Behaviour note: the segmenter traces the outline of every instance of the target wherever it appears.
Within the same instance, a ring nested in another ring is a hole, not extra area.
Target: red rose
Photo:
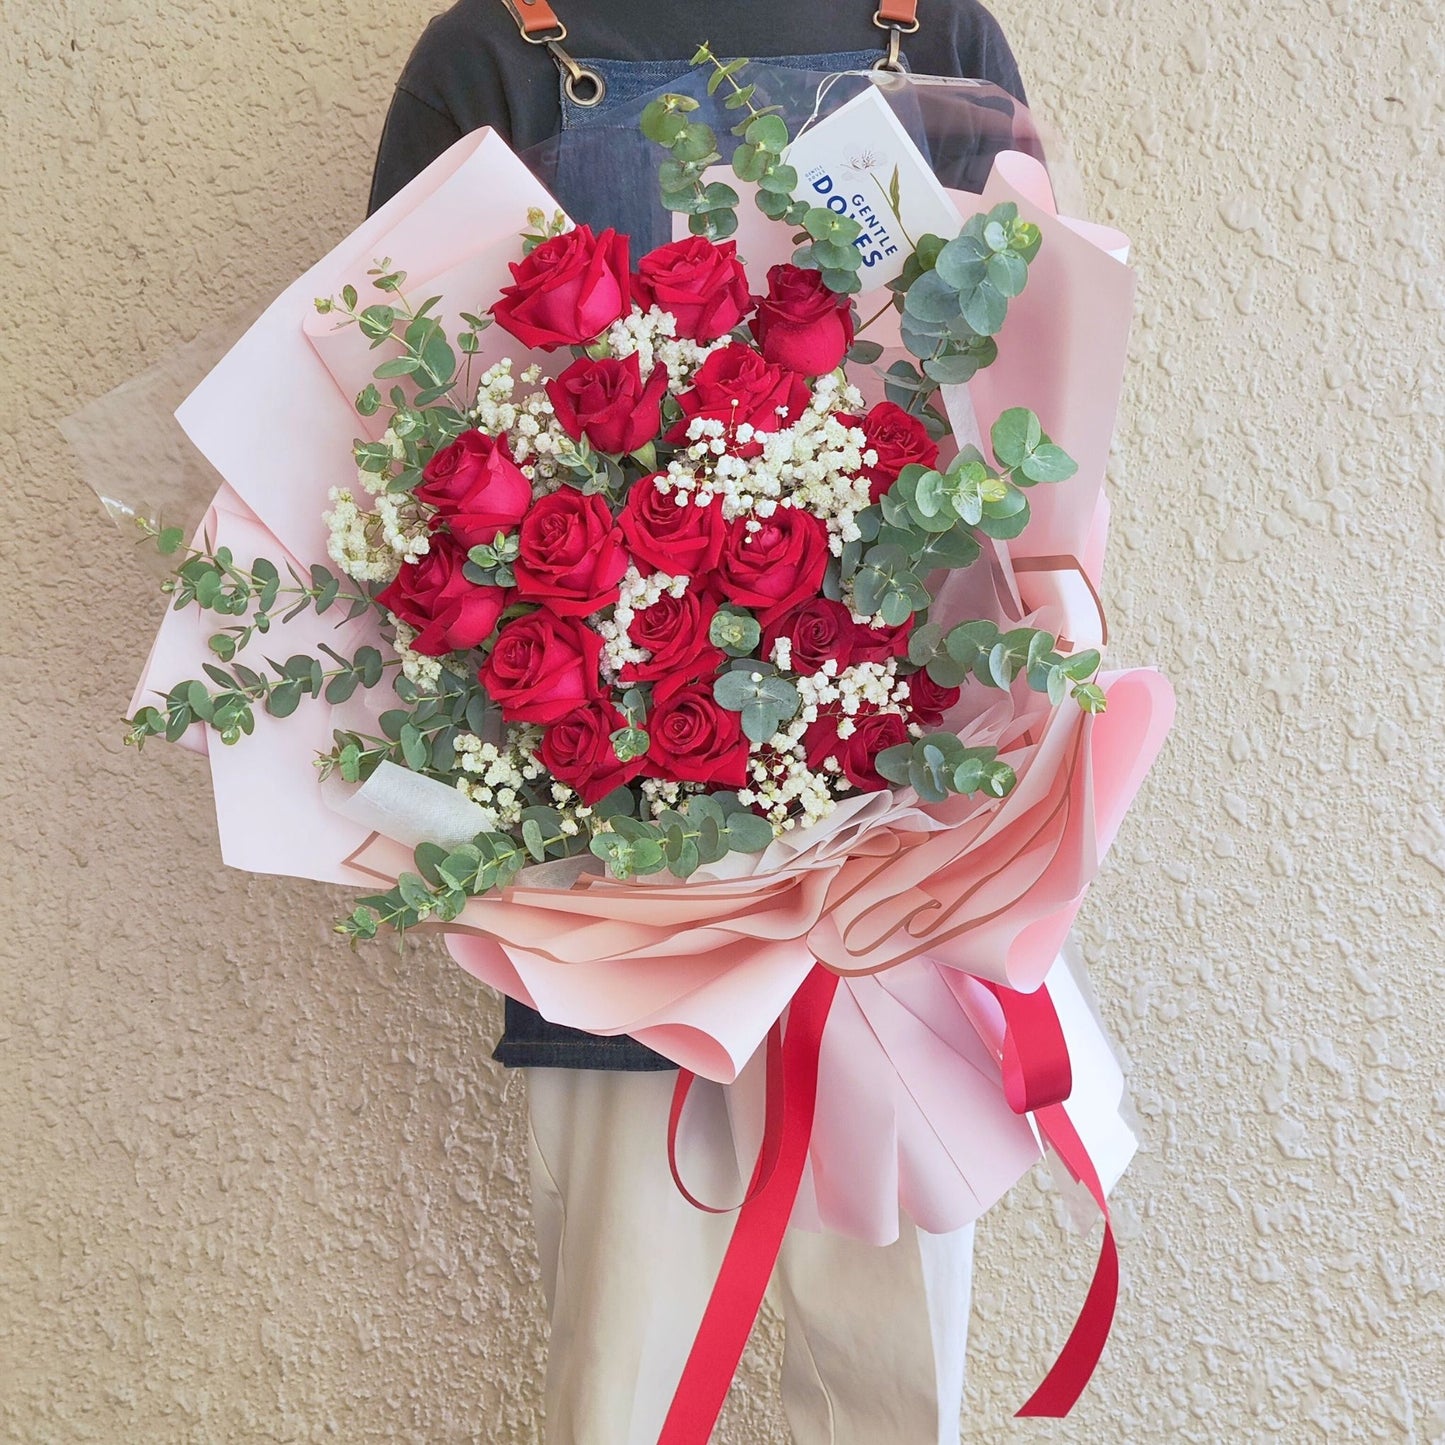
[[[608,503],[599,495],[585,495],[567,487],[536,501],[522,522],[518,538],[519,555],[514,565],[518,597],[547,605],[558,615],[586,615],[616,601],[628,560]]]
[[[945,716],[959,701],[961,694],[960,686],[943,687],[933,681],[925,669],[907,676],[909,691],[908,703],[911,713],[911,720],[925,727],[937,727]]]
[[[538,751],[538,758],[551,774],[576,792],[584,805],[591,806],[641,773],[646,760],[641,756],[624,764],[617,756],[611,744],[611,733],[627,726],[624,717],[611,703],[600,699],[586,704],[562,718],[548,729]]]
[[[729,524],[718,568],[718,585],[728,601],[753,610],[764,627],[796,605],[819,592],[829,556],[827,531],[823,520],[798,508],[780,507],[752,533],[741,518]]]
[[[663,493],[656,484],[658,474],[638,480],[630,489],[618,520],[625,542],[639,568],[664,571],[670,575],[695,577],[709,572],[716,566],[725,531],[720,502],[697,506],[687,494],[674,491]],[[678,505],[679,496],[687,499],[685,505]]]
[[[678,782],[693,782],[740,789],[746,781],[749,743],[741,728],[740,715],[722,708],[713,697],[710,681],[688,685],[657,704],[645,724],[651,741],[646,761],[650,775]]]
[[[914,619],[911,615],[903,623],[892,626],[873,627],[866,623],[855,624],[853,659],[855,663],[871,662],[880,664],[891,658],[905,655],[907,651],[907,641],[913,627]]]
[[[472,584],[462,576],[466,555],[461,546],[445,533],[432,533],[429,551],[414,563],[403,563],[396,578],[376,596],[379,602],[418,633],[411,644],[412,650],[431,656],[478,646],[490,636],[512,595],[509,589]]]
[[[514,283],[501,289],[501,298],[489,309],[496,322],[526,345],[546,351],[591,342],[630,310],[628,239],[609,228],[596,237],[588,226],[582,225],[540,244],[520,263],[509,263]]]
[[[818,771],[829,756],[836,760],[846,778],[861,792],[881,791],[891,785],[876,772],[876,757],[885,749],[911,741],[906,720],[897,713],[873,712],[852,717],[853,729],[846,738],[839,738],[838,731],[842,716],[831,712],[821,717],[809,727],[804,737],[804,747],[809,768]]]
[[[771,659],[773,645],[781,636],[790,639],[790,669],[800,675],[810,675],[819,671],[825,662],[833,660],[841,670],[855,662],[854,651],[855,635],[859,630],[849,609],[840,602],[821,597],[812,597],[777,617],[763,631],[760,650],[762,658]]]
[[[768,296],[760,298],[750,327],[765,359],[807,376],[817,376],[836,369],[853,341],[854,331],[850,297],[838,295],[825,286],[820,272],[783,262],[768,269]]]
[[[660,401],[669,381],[665,366],[655,366],[645,387],[641,379],[639,357],[635,353],[623,359],[578,359],[545,387],[558,421],[572,438],[579,440],[584,436],[597,451],[616,454],[634,451],[655,438],[660,426]]]
[[[509,532],[518,525],[531,502],[531,486],[512,457],[505,436],[494,439],[472,429],[433,454],[423,470],[423,482],[415,488],[416,498],[435,507],[463,548],[492,542],[498,532]]]
[[[479,670],[479,680],[509,722],[554,723],[583,704],[602,696],[602,686],[598,668],[602,645],[601,638],[575,618],[558,616],[545,608],[505,624],[490,655]]]
[[[718,605],[690,588],[679,598],[665,592],[656,602],[636,612],[628,629],[629,641],[652,654],[646,662],[625,664],[620,675],[622,683],[649,682],[665,683],[667,692],[713,673],[725,654],[709,642],[709,627]]]
[[[877,453],[877,463],[862,470],[869,482],[871,500],[876,503],[891,486],[906,465],[917,464],[931,468],[937,464],[940,449],[919,419],[910,415],[893,402],[884,401],[877,404],[862,418],[840,414],[838,419],[861,429],[867,438],[866,446]]]
[[[714,243],[695,235],[658,247],[640,259],[633,287],[635,301],[645,309],[653,304],[676,317],[676,335],[707,344],[727,334],[753,307],[746,275],[733,241]]]
[[[710,354],[693,378],[693,386],[677,397],[684,416],[665,434],[668,443],[686,445],[688,424],[696,417],[725,422],[731,439],[737,426],[747,423],[759,432],[774,433],[789,424],[807,405],[811,395],[801,375],[769,363],[750,346],[735,342]],[[733,454],[747,459],[761,454],[762,444],[751,441],[729,447]]]

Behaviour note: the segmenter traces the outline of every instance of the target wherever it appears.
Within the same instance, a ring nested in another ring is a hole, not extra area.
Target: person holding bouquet
[[[681,1196],[670,1173],[666,1144],[675,1065],[629,1038],[597,1036],[558,1026],[508,998],[504,1034],[493,1056],[527,1077],[534,1218],[551,1330],[545,1397],[547,1445],[654,1445],[728,1244],[732,1216],[700,1211]],[[651,0],[462,0],[429,24],[397,83],[377,156],[369,206],[378,208],[467,132],[489,125],[519,152],[567,129],[585,126],[684,75],[701,40],[720,57],[747,56],[815,72],[880,67],[988,80],[1023,102],[1018,68],[996,20],[971,0],[792,0],[731,0],[708,9]],[[887,1248],[795,1230],[785,1240],[772,1287],[787,1328],[781,1393],[790,1433],[799,1445],[957,1445],[971,1276],[972,1225],[951,1235],[926,1235],[904,1218],[901,1238]],[[722,1090],[698,1083],[685,1136],[704,1142],[683,1167],[690,1186],[705,1200],[737,1200],[742,1194]],[[598,214],[607,201],[557,185],[559,204],[595,225],[635,228],[621,200],[616,215]],[[638,192],[651,191],[651,177],[638,177]]]

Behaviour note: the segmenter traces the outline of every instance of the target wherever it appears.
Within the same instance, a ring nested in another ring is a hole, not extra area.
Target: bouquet
[[[696,59],[739,122],[725,143],[685,88],[648,98],[636,122],[661,159],[660,202],[687,222],[677,239],[634,255],[627,235],[570,221],[494,135],[467,137],[276,303],[179,413],[225,481],[197,535],[153,517],[142,525],[171,562],[169,613],[138,693],[127,739],[185,741],[209,753],[228,862],[373,885],[337,927],[355,944],[388,930],[442,929],[464,967],[561,1023],[639,1037],[681,1064],[675,1128],[693,1072],[726,1081],[769,1073],[760,1165],[666,1437],[706,1439],[789,1220],[889,1239],[901,1203],[923,1228],[954,1228],[988,1207],[1039,1154],[1030,1119],[1105,1207],[1097,1156],[1122,1153],[1114,1066],[1074,976],[1055,960],[1080,898],[1168,726],[1170,695],[1153,672],[1102,673],[1102,477],[1127,321],[1128,275],[1101,232],[1054,217],[1042,168],[1021,155],[1001,155],[982,196],[946,193],[873,85],[796,136],[766,87],[703,50]],[[1076,1336],[1027,1413],[1065,1412],[1088,1378],[1112,1313],[1112,1239]],[[831,120],[864,127],[870,145],[851,195],[816,158]],[[262,413],[295,445],[280,463],[250,436]]]

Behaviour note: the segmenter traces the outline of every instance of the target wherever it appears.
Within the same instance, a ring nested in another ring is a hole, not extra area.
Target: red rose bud
[[[509,263],[514,283],[501,289],[501,297],[489,310],[498,324],[528,346],[547,351],[563,346],[589,344],[631,309],[628,239],[609,228],[597,236],[584,225],[542,243],[520,263]]]
[[[854,655],[855,635],[859,630],[849,609],[840,602],[820,597],[814,597],[802,602],[774,620],[763,630],[760,653],[764,659],[771,659],[773,646],[780,637],[790,641],[790,669],[800,675],[812,675],[820,670],[825,662],[834,661],[840,670],[857,660]]]
[[[619,677],[623,683],[654,682],[665,685],[666,692],[706,677],[710,678],[725,655],[709,641],[709,628],[718,606],[689,587],[680,598],[665,592],[656,602],[635,612],[628,630],[629,641],[652,654],[646,662],[625,664]]]
[[[740,715],[722,708],[713,698],[711,682],[696,682],[655,703],[646,723],[650,744],[646,759],[648,773],[659,778],[680,782],[693,782],[728,788],[741,788],[746,780],[749,744],[741,728]]]
[[[729,523],[717,573],[718,586],[727,600],[754,612],[764,627],[796,605],[818,593],[829,556],[826,524],[819,518],[798,508],[780,507],[769,518],[762,520],[759,530],[750,532],[743,518]]]
[[[381,604],[418,633],[410,645],[414,651],[431,656],[476,647],[490,637],[512,595],[509,589],[472,584],[462,575],[467,553],[449,535],[433,532],[429,551],[413,563],[403,563],[396,578],[376,596]]]
[[[494,439],[472,429],[436,452],[424,467],[422,483],[415,488],[415,497],[434,507],[463,548],[490,543],[498,533],[515,529],[531,502],[531,485],[511,456],[505,435]]]
[[[626,727],[626,719],[611,703],[600,699],[586,704],[562,718],[548,729],[538,751],[539,760],[551,774],[576,792],[584,805],[591,806],[641,773],[645,766],[645,757],[640,756],[625,763],[618,759],[611,742],[612,733]]]
[[[635,353],[625,358],[578,359],[545,387],[559,423],[575,441],[585,437],[597,451],[618,454],[634,451],[655,438],[660,426],[660,404],[669,380],[665,366],[655,366],[645,386],[641,379],[639,358]]]
[[[789,425],[806,407],[810,399],[809,388],[798,373],[769,363],[750,346],[736,342],[711,353],[694,376],[692,387],[677,397],[684,416],[666,433],[666,440],[672,445],[686,445],[688,425],[696,417],[724,422],[732,438],[738,426],[747,423],[760,432],[773,433]],[[728,447],[734,455],[749,459],[762,453],[761,443],[750,441]]]
[[[586,615],[616,601],[628,560],[610,509],[601,495],[585,495],[566,487],[537,501],[523,520],[518,536],[519,554],[513,566],[519,598],[548,605],[557,615]]]
[[[853,660],[857,663],[869,662],[882,663],[891,658],[907,655],[908,640],[913,627],[914,617],[910,615],[903,623],[891,626],[874,627],[866,623],[856,623],[853,647]]]
[[[733,241],[714,243],[702,237],[690,237],[658,247],[640,259],[633,283],[634,300],[645,309],[653,304],[676,318],[676,335],[707,344],[727,334],[753,309],[748,282]]]
[[[806,376],[816,376],[835,370],[852,344],[854,333],[850,297],[837,295],[825,286],[820,272],[785,263],[768,269],[768,296],[759,298],[751,329],[765,359]]]
[[[709,572],[716,566],[723,542],[725,527],[719,501],[698,507],[689,497],[685,505],[678,505],[679,492],[662,492],[657,485],[658,473],[632,484],[618,519],[623,538],[640,571],[659,570],[671,575],[696,578]]]
[[[862,470],[869,482],[871,501],[876,503],[891,486],[906,465],[915,464],[933,468],[938,460],[939,448],[919,419],[910,415],[893,402],[884,401],[877,404],[862,418],[840,415],[838,419],[861,429],[867,439],[866,446],[877,453],[877,463]]]
[[[907,676],[909,691],[908,703],[912,721],[926,728],[934,728],[940,724],[945,714],[958,704],[961,694],[961,686],[943,687],[936,683],[924,669]]]
[[[842,715],[831,713],[822,716],[810,726],[804,736],[804,748],[809,768],[818,772],[829,757],[836,760],[847,780],[862,792],[879,791],[891,786],[876,770],[875,762],[879,753],[891,747],[911,741],[905,718],[896,713],[873,712],[859,714],[852,718],[853,728],[848,737],[840,738],[837,734]]]
[[[554,723],[602,694],[599,666],[602,639],[574,617],[564,617],[543,609],[505,624],[491,653],[478,672],[479,680],[509,722]]]

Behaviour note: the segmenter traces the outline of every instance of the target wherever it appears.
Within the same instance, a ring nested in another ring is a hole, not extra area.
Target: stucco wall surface
[[[1098,993],[1129,1058],[1146,1145],[1115,1198],[1126,1278],[1115,1335],[1093,1389],[1065,1424],[1009,1422],[1073,1318],[1094,1256],[1040,1171],[982,1230],[966,1439],[977,1442],[1445,1441],[1445,1286],[1442,1047],[1445,514],[1441,33],[1427,0],[1059,0],[998,0],[1036,97],[1075,140],[1094,212],[1133,235],[1141,285],[1126,414],[1118,442],[1109,599],[1119,659],[1162,663],[1179,688],[1181,722],[1080,922]],[[348,953],[326,931],[339,893],[220,871],[204,771],[190,755],[122,750],[117,725],[160,602],[80,483],[54,422],[251,299],[267,298],[343,235],[359,214],[389,86],[429,9],[418,2],[7,0],[3,7],[4,456],[3,809],[7,919],[0,946],[0,1439],[28,1442],[534,1441],[545,1340],[525,1192],[520,1093],[488,1059],[500,1009],[433,947]],[[783,1440],[773,1397],[778,1330],[764,1321],[718,1436],[733,1445]]]

